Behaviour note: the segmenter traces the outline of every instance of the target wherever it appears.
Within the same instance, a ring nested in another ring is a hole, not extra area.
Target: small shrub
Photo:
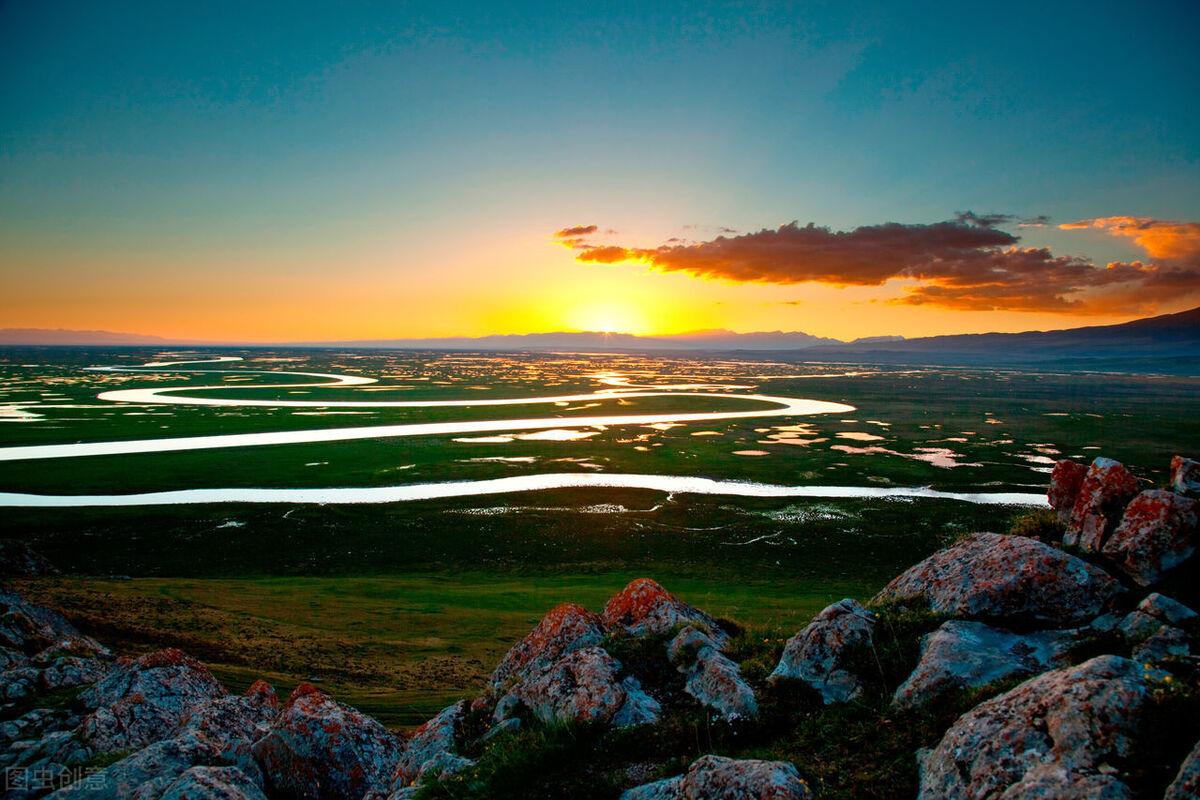
[[[1061,543],[1065,530],[1065,526],[1059,519],[1056,512],[1050,509],[1040,508],[1025,513],[1015,518],[1010,529],[1010,534],[1037,539],[1048,544],[1057,544]]]

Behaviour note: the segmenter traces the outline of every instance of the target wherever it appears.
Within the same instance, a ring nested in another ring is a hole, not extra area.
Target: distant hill
[[[29,328],[2,328],[0,332],[0,345],[147,345],[154,346],[181,342],[160,337],[137,334],[112,332],[108,331]]]
[[[549,350],[618,351],[725,351],[736,350],[759,351],[796,350],[817,346],[846,344],[840,340],[820,337],[801,332],[769,332],[737,333],[725,330],[707,330],[680,334],[652,337],[621,333],[583,332],[561,332],[473,337],[456,337],[413,339],[356,340],[303,343],[303,346],[364,347],[375,348],[477,350]]]
[[[1187,311],[1136,320],[1120,324],[1045,331],[951,335],[910,339],[892,342],[864,341],[839,345],[813,347],[805,351],[804,358],[811,360],[847,360],[883,363],[994,364],[1039,364],[1102,369],[1123,369],[1129,366],[1147,366],[1152,362],[1158,362],[1164,371],[1200,374],[1200,311],[1199,307]]]

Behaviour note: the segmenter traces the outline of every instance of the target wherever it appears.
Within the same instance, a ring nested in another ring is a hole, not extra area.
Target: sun
[[[618,301],[591,302],[573,310],[567,317],[568,324],[575,330],[600,332],[605,334],[628,333],[644,333],[648,327],[643,316],[638,310]]]

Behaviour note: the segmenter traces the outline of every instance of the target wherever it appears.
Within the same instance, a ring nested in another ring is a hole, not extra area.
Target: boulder
[[[1192,609],[1155,591],[1140,602],[1136,609],[1124,617],[1117,627],[1128,641],[1141,641],[1165,625],[1177,627],[1182,626],[1191,626],[1198,616]]]
[[[979,533],[932,555],[891,581],[872,602],[879,603],[922,603],[935,613],[958,617],[1012,624],[1023,623],[1062,626],[1084,623],[1108,609],[1123,587],[1104,571],[1060,550],[1027,537]]]
[[[742,677],[738,665],[719,651],[716,643],[705,633],[694,627],[688,627],[679,633],[668,645],[668,657],[678,671],[685,675],[685,691],[702,705],[716,711],[727,721],[751,719],[758,715],[757,704],[753,690]]]
[[[1100,788],[1110,796],[1121,798],[1123,789],[1112,775],[1115,765],[1126,763],[1134,754],[1134,743],[1147,693],[1139,665],[1127,659],[1108,655],[1096,657],[1078,666],[1055,670],[1034,678],[960,716],[937,746],[922,756],[919,798],[1004,797],[1081,797]],[[1033,787],[1058,787],[1047,794],[1033,794]]]
[[[267,800],[262,791],[242,770],[232,766],[201,766],[190,768],[166,788],[158,800]]]
[[[1171,658],[1181,658],[1189,656],[1192,652],[1193,640],[1189,634],[1179,628],[1167,625],[1163,625],[1137,646],[1132,653],[1133,659],[1139,663],[1146,664],[1158,664]]]
[[[1000,796],[1001,800],[1132,800],[1132,793],[1127,785],[1112,775],[1071,772],[1058,763],[1038,765],[1029,770],[1021,780],[1011,786]]]
[[[400,756],[392,784],[397,788],[402,787],[414,781],[426,763],[434,760],[443,754],[456,754],[457,729],[461,726],[468,710],[468,702],[464,700],[446,708],[419,728],[408,741],[404,753]]]
[[[352,708],[336,702],[311,684],[300,684],[290,696],[268,732],[252,746],[252,751],[262,769],[269,793],[318,800],[360,800],[369,788],[386,784],[391,780],[402,751],[402,744],[378,722]]]
[[[1051,472],[1050,482],[1047,495],[1050,506],[1057,514],[1060,520],[1065,523],[1069,521],[1083,481],[1088,470],[1087,466],[1069,459],[1062,459],[1055,464]]]
[[[521,704],[542,722],[590,722],[629,727],[656,722],[661,710],[658,703],[642,690],[637,680],[631,676],[620,680],[621,663],[599,646],[572,651],[538,676],[532,676],[513,688],[508,697],[517,702],[507,702],[503,697],[497,707],[497,722]]]
[[[802,681],[820,693],[826,704],[846,702],[858,696],[862,690],[860,678],[855,673],[851,661],[856,651],[872,646],[876,617],[855,600],[847,598],[830,605],[818,614],[808,626],[788,640],[779,663],[767,680],[774,685],[786,679]]]
[[[1119,524],[1103,545],[1102,554],[1142,587],[1159,583],[1166,574],[1189,559],[1195,553],[1200,515],[1200,502],[1167,490],[1148,490],[1140,493],[1129,503]]]
[[[273,689],[261,679],[250,686],[245,694],[240,696],[229,695],[218,698],[195,708],[185,715],[175,735],[201,737],[214,744],[224,760],[240,767],[242,772],[260,783],[262,778],[251,751],[252,744],[266,734],[279,710],[279,701]]]
[[[813,796],[811,791],[794,766],[788,762],[755,760],[738,760],[712,755],[705,755],[693,762],[684,774],[627,790],[621,796],[621,800],[705,800],[712,798],[779,800],[805,800]]]
[[[687,625],[699,628],[709,635],[720,647],[724,647],[729,637],[712,617],[675,597],[656,582],[648,578],[639,578],[631,582],[618,594],[608,601],[602,615],[604,624],[609,630],[619,629],[636,636],[650,634],[667,634]]]
[[[1107,537],[1115,527],[1125,506],[1138,493],[1138,483],[1136,477],[1117,461],[1105,458],[1096,458],[1089,468],[1081,484],[1076,501],[1067,524],[1067,529],[1063,542],[1069,546],[1077,546],[1088,552],[1099,552]]]
[[[72,646],[99,655],[109,655],[109,651],[96,641],[84,636],[58,612],[36,605],[11,592],[0,591],[0,647],[18,651],[30,655],[70,642]]]
[[[1196,499],[1200,499],[1200,462],[1176,454],[1172,460],[1170,470],[1170,487],[1174,492]]]
[[[178,778],[194,766],[212,766],[220,763],[219,748],[200,738],[181,738],[164,740],[147,746],[93,774],[87,775],[72,785],[51,795],[52,798],[87,798],[106,799],[145,797],[156,798]]]
[[[522,641],[510,649],[492,674],[488,684],[492,692],[500,695],[512,684],[532,675],[537,675],[571,652],[600,644],[605,635],[600,617],[576,604],[564,603],[552,609]]]
[[[172,648],[144,655],[134,660],[124,659],[103,679],[84,692],[81,699],[85,706],[96,709],[81,722],[80,737],[96,752],[104,753],[138,748],[169,737],[185,718],[199,707],[225,695],[224,690],[203,664]]]
[[[981,687],[1002,679],[1034,675],[1064,664],[1075,637],[1071,631],[1052,631],[1018,634],[973,621],[950,620],[923,638],[921,656],[916,668],[894,694],[894,703],[901,707],[919,706],[952,690]]]
[[[1200,741],[1198,741],[1182,764],[1178,773],[1164,795],[1164,800],[1194,800],[1200,796]]]

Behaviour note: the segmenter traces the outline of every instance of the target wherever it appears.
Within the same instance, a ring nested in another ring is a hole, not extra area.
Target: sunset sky
[[[615,330],[649,334],[713,328],[802,331],[841,338],[1063,327],[1119,321],[1200,304],[1200,4],[1179,3],[745,3],[537,4],[509,3],[0,3],[0,327],[99,329],[212,340],[266,341],[471,335],[567,330]]]

